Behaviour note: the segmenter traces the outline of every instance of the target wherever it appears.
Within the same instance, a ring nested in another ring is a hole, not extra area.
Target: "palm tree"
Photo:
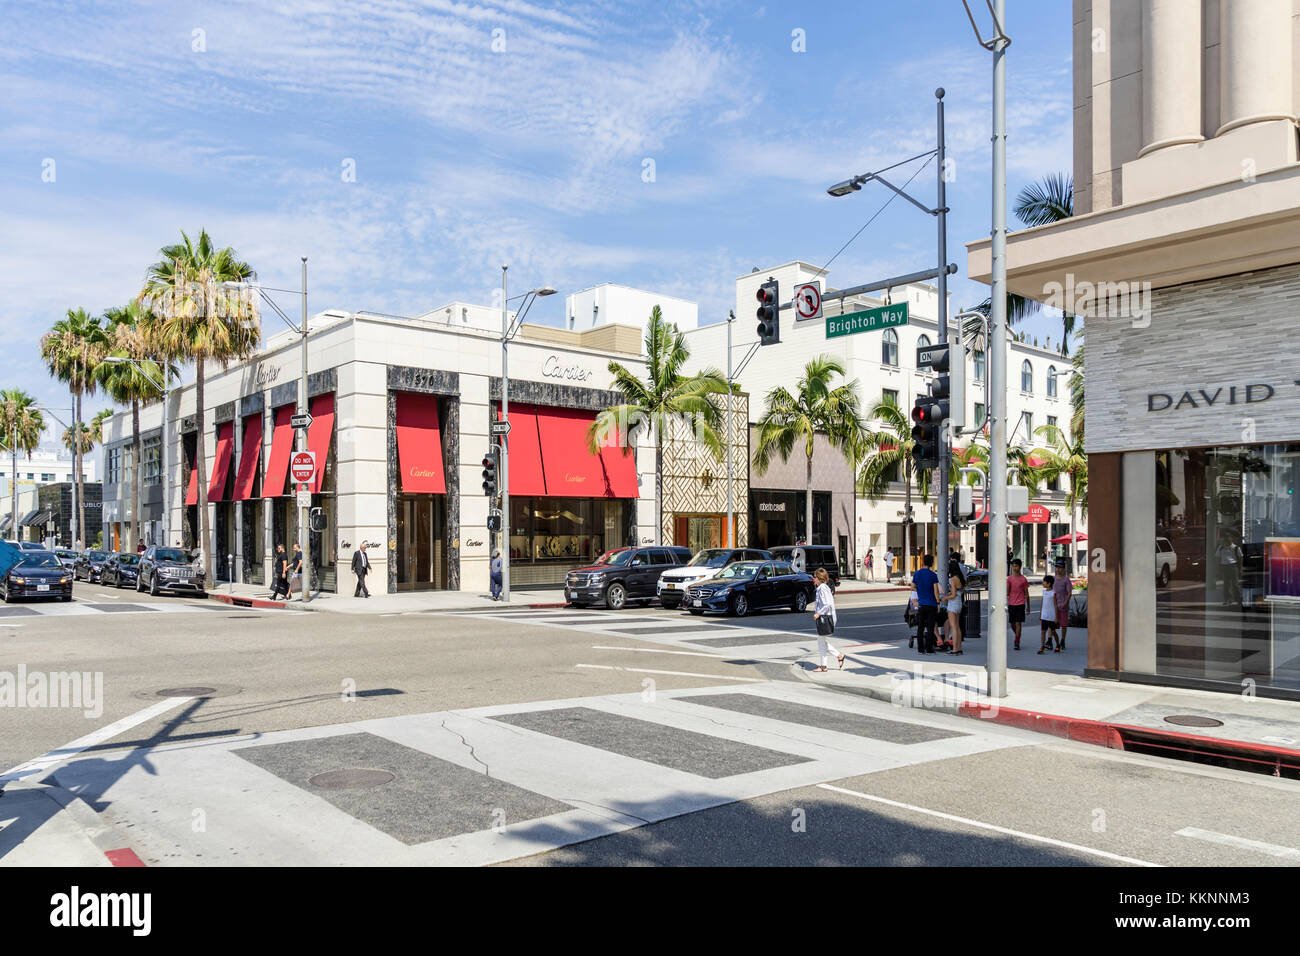
[[[113,409],[103,409],[94,416],[89,426],[89,432],[94,442],[103,445],[103,424],[114,415]]]
[[[141,539],[141,468],[142,446],[140,428],[140,405],[159,401],[163,398],[164,365],[149,357],[156,350],[149,338],[150,323],[148,314],[138,302],[132,301],[123,307],[106,310],[105,316],[109,322],[109,333],[112,350],[108,357],[131,360],[106,362],[101,367],[103,385],[116,402],[130,406],[132,414],[131,477],[132,522],[128,550],[133,550]],[[175,365],[166,362],[166,373],[169,378],[176,375]]]
[[[868,423],[879,422],[882,427],[878,430],[866,428],[857,449],[858,469],[856,481],[858,493],[874,503],[886,496],[892,483],[901,473],[905,497],[904,522],[904,575],[909,571],[907,564],[912,553],[912,490],[915,482],[923,502],[929,499],[930,471],[918,472],[914,469],[912,426],[908,413],[904,412],[890,396],[878,400],[867,410],[865,418]]]
[[[1088,460],[1084,450],[1082,434],[1076,432],[1068,437],[1057,425],[1045,425],[1035,429],[1035,433],[1046,439],[1048,447],[1034,449],[1033,454],[1044,462],[1036,469],[1048,482],[1064,475],[1070,481],[1066,499],[1071,509],[1071,533],[1072,545],[1070,555],[1071,565],[1075,559],[1075,549],[1073,544],[1081,514],[1086,517],[1088,504]]]
[[[845,366],[831,355],[822,355],[808,362],[797,384],[797,394],[781,386],[772,389],[765,398],[766,411],[758,423],[758,443],[753,456],[753,464],[760,475],[766,472],[774,452],[786,462],[797,444],[802,444],[806,457],[806,543],[813,544],[812,469],[815,437],[819,433],[851,460],[858,453],[867,432],[860,419],[856,380],[831,387],[833,376],[845,376]]]
[[[55,378],[69,385],[73,398],[72,421],[77,424],[82,421],[81,409],[83,394],[93,394],[97,387],[97,366],[107,350],[107,335],[98,318],[89,316],[83,308],[68,310],[65,318],[56,322],[52,329],[41,338],[41,355]],[[74,480],[77,490],[78,514],[77,529],[85,536],[85,502],[82,455],[79,441],[73,445],[74,467]]]
[[[1040,183],[1032,183],[1022,188],[1015,201],[1013,212],[1025,227],[1033,227],[1058,222],[1073,216],[1074,207],[1072,177],[1062,173],[1046,176]],[[1041,302],[1008,292],[1006,297],[1008,326],[1014,326],[1041,309]],[[1062,311],[1063,335],[1061,341],[1061,355],[1068,355],[1068,339],[1076,327],[1076,315]],[[991,297],[974,308],[988,317],[991,313]]]
[[[0,447],[7,447],[11,453],[11,523],[10,532],[15,538],[19,537],[17,506],[17,459],[20,448],[27,456],[38,447],[45,427],[45,422],[34,397],[20,389],[7,389],[0,392]]]
[[[144,286],[137,299],[144,311],[141,315],[145,335],[164,359],[195,363],[196,373],[196,454],[198,505],[202,548],[210,557],[204,564],[205,587],[207,570],[213,565],[207,495],[205,427],[205,366],[208,361],[217,362],[224,370],[231,362],[251,356],[260,342],[260,320],[255,300],[224,289],[224,285],[254,279],[256,272],[229,247],[216,248],[205,230],[201,230],[196,244],[182,231],[182,242],[161,248],[159,261],[149,267]]]
[[[723,452],[723,442],[717,433],[722,421],[722,413],[709,397],[714,394],[725,394],[729,388],[725,376],[712,366],[690,378],[681,373],[690,356],[683,334],[675,324],[664,322],[659,305],[655,305],[651,311],[645,335],[647,378],[644,382],[622,364],[612,360],[607,368],[614,377],[613,387],[624,397],[624,402],[599,412],[588,432],[588,450],[594,454],[613,435],[625,436],[624,455],[631,448],[642,429],[649,428],[655,445],[656,506],[656,542],[662,542],[662,471],[664,434],[673,419],[692,418],[695,438],[720,460]]]

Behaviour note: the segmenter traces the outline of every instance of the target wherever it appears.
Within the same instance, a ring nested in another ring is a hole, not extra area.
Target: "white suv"
[[[1169,584],[1173,574],[1177,569],[1177,555],[1173,549],[1171,542],[1167,538],[1157,537],[1156,542],[1156,559],[1157,581],[1159,586],[1163,587]]]
[[[687,587],[714,576],[723,568],[736,561],[752,561],[771,560],[771,554],[764,550],[737,548],[714,548],[702,550],[695,554],[687,565],[664,572],[659,578],[656,588],[656,593],[663,607],[673,609],[681,605]]]

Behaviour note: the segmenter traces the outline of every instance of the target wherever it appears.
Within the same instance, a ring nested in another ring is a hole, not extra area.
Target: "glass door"
[[[396,521],[397,527],[397,587],[399,591],[445,588],[446,564],[444,559],[443,530],[444,499],[440,496],[426,495],[402,495],[398,497]]]

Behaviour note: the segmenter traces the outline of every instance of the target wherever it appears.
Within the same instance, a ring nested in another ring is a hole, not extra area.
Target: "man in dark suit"
[[[358,550],[354,551],[352,558],[352,572],[358,577],[354,597],[362,597],[369,598],[369,593],[365,583],[365,578],[370,568],[369,560],[366,554],[367,542],[362,541]]]

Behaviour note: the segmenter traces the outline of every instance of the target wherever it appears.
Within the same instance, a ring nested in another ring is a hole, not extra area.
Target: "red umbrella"
[[[1051,538],[1051,543],[1056,544],[1067,543],[1071,541],[1071,535],[1065,534],[1052,539]],[[1087,534],[1081,532],[1074,535],[1074,541],[1087,541]]]

